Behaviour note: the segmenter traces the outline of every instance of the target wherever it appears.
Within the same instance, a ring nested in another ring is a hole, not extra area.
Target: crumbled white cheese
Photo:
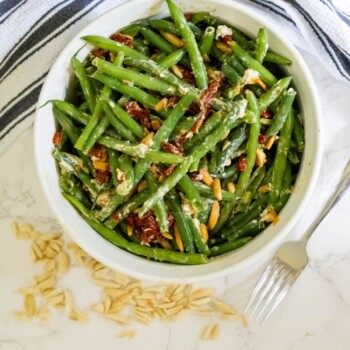
[[[232,30],[228,27],[225,25],[219,25],[216,30],[216,34],[215,38],[218,39],[220,37],[225,37],[227,35],[232,35]]]
[[[252,69],[246,69],[243,76],[243,80],[247,86],[247,84],[254,84],[256,83],[258,78],[259,78],[259,73],[256,71]]]

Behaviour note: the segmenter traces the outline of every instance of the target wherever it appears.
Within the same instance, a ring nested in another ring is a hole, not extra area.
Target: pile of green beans
[[[64,196],[96,232],[117,247],[152,260],[187,265],[207,263],[213,257],[233,251],[250,242],[270,224],[275,224],[292,191],[305,145],[304,132],[291,76],[285,75],[283,67],[293,64],[289,59],[269,50],[268,30],[262,27],[255,38],[250,38],[237,28],[221,22],[207,12],[184,14],[172,0],[166,0],[171,17],[162,19],[143,19],[119,30],[109,38],[93,35],[82,37],[86,42],[95,47],[82,62],[73,56],[72,65],[74,73],[66,100],[51,100],[58,128],[54,136],[54,155],[60,170],[59,185]]]

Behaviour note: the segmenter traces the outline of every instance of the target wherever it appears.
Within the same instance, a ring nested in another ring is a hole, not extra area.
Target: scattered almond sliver
[[[129,325],[136,321],[146,325],[150,324],[154,319],[159,319],[165,322],[174,321],[185,315],[190,311],[204,317],[219,315],[223,319],[232,319],[241,321],[246,326],[247,320],[229,305],[216,299],[214,288],[200,288],[196,286],[183,284],[159,285],[144,286],[143,282],[129,277],[119,272],[111,270],[91,257],[74,243],[65,244],[58,233],[48,234],[43,234],[37,231],[30,225],[19,225],[13,222],[12,229],[17,238],[30,240],[35,251],[35,263],[43,262],[43,274],[35,276],[33,285],[19,288],[18,292],[23,295],[23,302],[24,310],[14,311],[13,316],[19,320],[26,321],[36,318],[45,323],[49,321],[51,314],[50,308],[62,309],[69,319],[83,323],[89,322],[89,314],[76,308],[73,295],[70,290],[58,286],[59,276],[69,273],[71,262],[82,266],[90,271],[92,280],[103,291],[101,300],[90,306],[91,310],[103,317],[115,322],[121,326]],[[214,340],[219,336],[220,329],[218,324],[208,325],[201,339]],[[136,335],[136,331],[129,329],[119,333],[117,337],[131,339]],[[175,238],[178,245],[183,249],[181,237],[175,225]],[[56,254],[50,257],[44,251],[51,247]],[[201,227],[202,238],[207,239],[208,232]],[[71,259],[70,254],[74,254],[75,260]]]

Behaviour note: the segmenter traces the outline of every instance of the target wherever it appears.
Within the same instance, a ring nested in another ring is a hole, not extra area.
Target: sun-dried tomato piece
[[[132,101],[125,104],[125,108],[129,114],[143,126],[147,128],[147,129],[151,129],[152,127],[151,121],[150,118],[151,114],[150,110],[145,108],[141,108],[137,101]]]
[[[165,176],[169,176],[172,173],[176,166],[176,164],[170,164],[167,168],[161,169],[160,168],[161,173],[165,175]]]
[[[185,13],[184,16],[188,22],[190,20],[193,14],[191,13]]]
[[[196,84],[196,81],[194,75],[192,71],[188,69],[183,66],[180,65],[178,66],[183,76],[182,79],[185,82],[189,84],[194,85]]]
[[[168,211],[168,224],[169,228],[172,227],[175,222],[175,219],[171,211]]]
[[[53,137],[52,141],[55,146],[60,146],[62,145],[63,137],[63,133],[61,132],[55,132],[53,136]]]
[[[165,141],[164,140],[161,144],[161,147],[164,151],[184,156],[185,154],[184,150],[183,150],[182,146],[178,145],[174,145],[173,143]]]
[[[128,223],[132,223],[132,226],[137,237],[141,244],[148,245],[151,243],[154,243],[164,241],[164,237],[162,235],[153,210],[150,210],[141,218],[136,214],[131,215],[132,220],[128,219]]]
[[[233,41],[232,35],[225,35],[222,40],[225,44],[229,44],[228,43]]]
[[[258,141],[260,144],[264,144],[267,140],[267,137],[263,134],[259,134]]]
[[[179,101],[179,97],[175,96],[174,96],[170,98],[169,97],[167,104],[167,109],[171,108]]]
[[[188,108],[188,111],[192,114],[198,114],[200,111],[200,105],[196,102],[192,102]]]
[[[266,111],[262,111],[260,115],[261,115],[262,118],[268,119],[272,119],[274,115],[274,113],[270,110],[264,110]]]
[[[96,160],[101,161],[106,161],[107,159],[107,150],[105,147],[98,144],[97,144],[89,151],[88,156],[92,158],[96,161]]]
[[[91,55],[92,55],[99,58],[104,59],[108,58],[109,53],[106,51],[102,49],[98,48],[96,49],[95,49],[91,51]]]
[[[108,182],[110,177],[110,173],[106,171],[96,170],[94,172],[94,177],[99,183],[103,184]]]
[[[110,39],[111,38],[113,40],[123,44],[130,47],[133,47],[133,42],[132,37],[129,36],[118,32],[111,35]]]
[[[122,218],[122,217],[121,213],[117,212],[115,212],[111,215],[110,219],[111,217],[111,220],[115,221],[113,222],[119,223]],[[128,220],[128,218],[125,219]]]
[[[241,172],[245,172],[247,169],[246,157],[242,156],[240,156],[237,163],[237,169]]]
[[[212,81],[207,89],[202,92],[200,97],[200,101],[201,115],[192,128],[192,132],[196,134],[198,133],[200,128],[204,121],[207,116],[208,109],[210,105],[210,103],[212,99],[217,92],[221,85],[222,81]]]

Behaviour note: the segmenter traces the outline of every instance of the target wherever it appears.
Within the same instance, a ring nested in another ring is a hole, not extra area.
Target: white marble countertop
[[[206,349],[244,349],[326,350],[333,348],[338,350],[350,348],[350,236],[348,218],[350,211],[350,193],[347,194],[320,226],[308,245],[310,263],[280,307],[262,327],[257,329],[244,328],[239,321],[226,321],[190,315],[174,323],[153,322],[148,326],[136,323],[131,327],[137,330],[137,336],[130,340],[116,338],[123,327],[94,315],[88,324],[80,324],[69,320],[60,312],[55,313],[47,326],[36,322],[25,323],[11,317],[12,310],[21,309],[22,299],[15,291],[20,287],[27,284],[38,269],[31,261],[27,242],[17,240],[11,232],[11,221],[27,222],[44,231],[57,230],[59,226],[50,211],[39,184],[34,163],[32,140],[33,132],[29,128],[0,157],[0,230],[1,234],[0,255],[0,350],[96,349],[102,346],[104,350],[115,349],[179,349],[183,350]],[[324,156],[320,178],[307,210],[290,236],[297,237],[311,220],[334,186],[350,153],[350,129],[349,106],[350,86],[334,80],[318,62],[307,54],[303,54],[315,78],[321,100],[324,117]],[[244,283],[229,277],[205,283],[216,288],[218,297],[242,310],[263,266],[257,266],[255,273],[245,277]],[[86,272],[80,268],[73,268],[71,277],[64,281],[73,291],[82,310],[95,301],[96,289],[89,281]],[[221,334],[215,342],[198,340],[199,333],[203,325],[217,321],[221,327]]]

